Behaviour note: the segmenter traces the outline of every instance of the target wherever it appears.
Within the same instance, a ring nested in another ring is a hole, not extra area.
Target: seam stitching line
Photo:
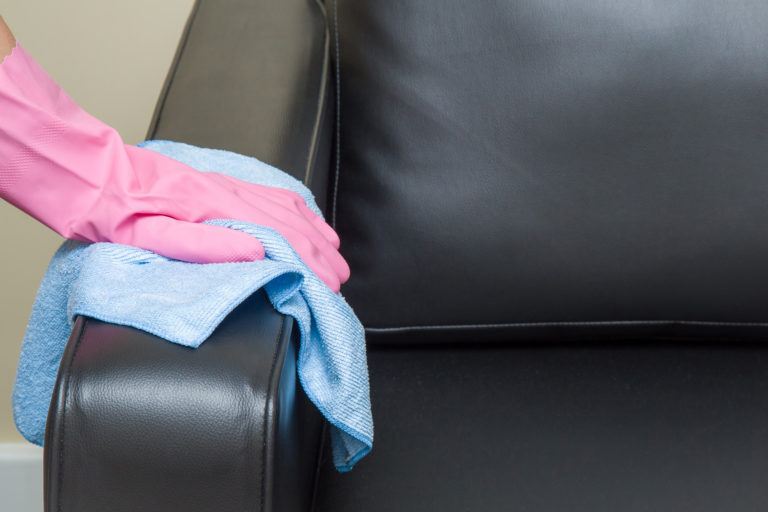
[[[341,67],[340,52],[337,0],[333,0],[334,37],[335,49],[335,77],[336,117],[335,130],[336,134],[335,149],[335,175],[333,193],[333,198],[331,224],[334,229],[336,228],[336,220],[338,193],[338,186],[340,174],[340,135],[341,113],[340,96],[341,92],[340,83],[340,65]]]
[[[621,326],[644,325],[682,325],[705,326],[729,326],[752,327],[768,327],[768,322],[730,322],[708,321],[670,320],[628,320],[624,321],[568,321],[513,323],[483,324],[427,325],[383,327],[365,327],[366,332],[396,332],[414,330],[436,330],[469,329],[516,328],[537,327],[580,326]]]

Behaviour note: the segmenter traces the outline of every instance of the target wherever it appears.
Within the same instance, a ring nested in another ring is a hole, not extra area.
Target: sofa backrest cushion
[[[549,337],[578,333],[681,335],[768,336],[768,13],[768,3],[751,0],[485,0],[478,2],[455,0],[327,0],[328,14],[337,29],[338,47],[334,51],[339,73],[339,172],[331,208],[353,276],[342,290],[370,332],[447,331]]]

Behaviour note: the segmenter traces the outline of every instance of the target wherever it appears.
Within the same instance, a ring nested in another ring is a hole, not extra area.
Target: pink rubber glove
[[[141,247],[171,258],[198,263],[246,261],[264,258],[264,250],[259,241],[243,232],[200,223],[215,218],[232,218],[271,227],[283,235],[307,265],[336,292],[349,277],[349,267],[338,251],[340,241],[335,231],[307,207],[301,196],[290,191],[247,183],[218,173],[202,173],[180,162],[152,151],[125,144],[115,130],[84,111],[52,80],[42,68],[18,43],[0,65],[0,196],[67,238],[89,242],[107,241]]]

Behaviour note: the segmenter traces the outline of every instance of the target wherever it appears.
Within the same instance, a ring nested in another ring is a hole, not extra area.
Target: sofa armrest
[[[257,293],[234,311],[201,347],[193,350],[164,341],[139,330],[79,317],[61,363],[48,418],[45,446],[45,507],[49,512],[185,511],[307,511],[310,507],[324,421],[305,396],[296,377],[297,332],[292,319],[277,314],[263,293]],[[198,0],[195,4],[158,103],[148,137],[230,150],[256,157],[292,174],[311,188],[321,208],[325,206],[329,180],[333,117],[328,28],[321,0],[250,1]]]
[[[257,293],[237,308],[199,349],[187,349],[138,330],[80,317],[66,348],[53,395],[45,443],[45,510],[60,512],[180,511],[191,512],[262,510],[298,511],[310,509],[323,421],[301,390],[296,373],[297,330],[293,329],[293,319],[277,314],[263,293]]]
[[[199,146],[228,150],[255,157],[289,173],[311,188],[321,209],[325,208],[328,186],[335,111],[330,49],[331,41],[326,11],[322,0],[197,0],[156,108],[147,138],[180,141]]]

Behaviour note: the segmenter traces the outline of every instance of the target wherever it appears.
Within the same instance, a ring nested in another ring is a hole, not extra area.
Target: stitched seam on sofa
[[[438,330],[471,329],[516,328],[540,327],[575,326],[622,326],[645,325],[651,326],[672,325],[715,326],[767,327],[768,322],[738,322],[716,321],[672,320],[620,320],[618,321],[565,321],[539,322],[472,324],[400,326],[390,327],[366,327],[365,332],[401,332],[414,330]]]
[[[323,118],[325,117],[326,105],[325,97],[327,93],[327,84],[330,55],[329,54],[330,42],[326,11],[320,0],[315,0],[315,4],[320,11],[323,21],[323,57],[322,70],[320,80],[320,84],[317,101],[316,116],[307,156],[307,162],[304,180],[304,184],[309,187],[316,161],[318,140]]]
[[[58,477],[57,502],[57,508],[58,512],[62,512],[62,507],[64,462],[65,450],[64,452],[65,438],[65,434],[67,418],[66,416],[69,391],[71,379],[71,369],[77,355],[80,344],[85,335],[89,322],[85,319],[78,337],[75,343],[72,356],[68,362],[64,374],[66,378],[63,391],[64,399],[62,406],[61,421],[61,430],[59,438],[59,454],[58,467],[59,473]]]
[[[341,105],[340,70],[341,64],[339,34],[337,0],[333,0],[334,35],[335,49],[335,95],[336,99],[335,126],[335,174],[333,192],[331,224],[334,229],[336,228],[336,219],[338,190],[338,186],[340,175],[340,158],[341,160],[340,150],[341,146],[340,141]]]
[[[274,433],[269,427],[270,413],[270,405],[274,403],[272,395],[273,391],[273,381],[277,358],[285,324],[284,318],[281,324],[276,337],[268,381],[268,387],[264,406],[263,425],[262,458],[261,492],[260,505],[261,512],[265,512],[267,486],[266,485],[267,476],[268,450],[267,451],[268,440],[275,441],[271,439]]]
[[[195,1],[182,33],[180,41],[173,58],[170,69],[171,71],[167,76],[162,88],[158,103],[156,104],[147,133],[146,139],[150,139],[154,138],[161,117],[164,109],[167,97],[178,70],[178,65],[187,46],[192,25],[198,13],[201,0],[195,0]]]

